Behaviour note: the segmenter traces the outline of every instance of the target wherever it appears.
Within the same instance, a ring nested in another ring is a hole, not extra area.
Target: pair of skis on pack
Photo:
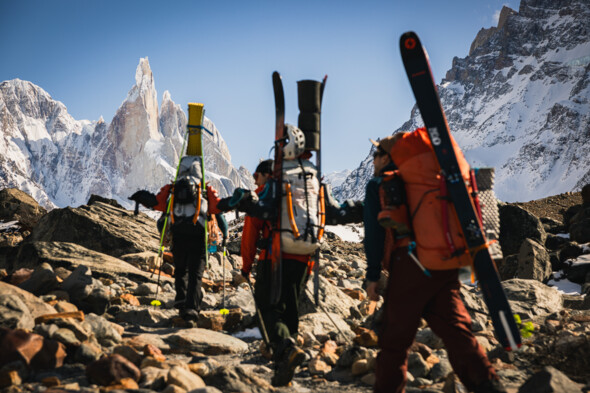
[[[407,32],[400,37],[400,48],[402,59],[407,75],[441,170],[441,174],[446,180],[448,193],[464,234],[473,262],[473,266],[498,339],[503,347],[510,350],[515,350],[521,346],[521,337],[488,247],[480,219],[472,202],[467,187],[463,181],[456,156],[452,145],[449,127],[440,100],[431,70],[428,55],[415,32]],[[282,184],[282,147],[284,143],[284,119],[285,113],[284,94],[280,75],[276,71],[273,76],[276,116],[275,141],[275,167],[273,175],[278,181],[280,191]],[[271,300],[278,301],[281,281],[280,220],[273,234]],[[314,274],[315,286],[314,298],[317,305],[319,294],[319,251],[316,255]],[[319,177],[321,180],[321,154],[317,151],[317,164]],[[321,86],[322,92],[326,82],[325,77]]]
[[[281,227],[281,217],[283,177],[283,148],[286,142],[285,129],[285,102],[284,91],[281,76],[276,70],[272,75],[272,79],[275,102],[275,147],[273,176],[278,186],[273,189],[280,194],[273,196],[277,204],[278,217],[272,226],[271,241],[271,292],[270,297],[271,304],[277,304],[281,296],[282,276]],[[315,261],[314,266],[314,302],[319,305],[319,248],[313,257]],[[320,183],[322,178],[321,171],[321,131],[319,144],[320,148],[316,153],[316,165],[318,176]],[[323,79],[320,88],[320,112],[323,94],[327,79],[327,74]]]

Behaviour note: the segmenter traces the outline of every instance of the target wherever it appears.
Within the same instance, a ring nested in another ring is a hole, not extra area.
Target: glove
[[[152,193],[146,190],[142,190],[135,192],[133,195],[128,198],[129,199],[141,204],[146,207],[151,208],[157,205],[158,203],[156,196]]]
[[[346,213],[347,223],[363,223],[364,205],[363,201],[358,201],[346,200],[345,203],[345,207]]]
[[[250,279],[250,272],[247,272],[243,270],[241,270],[241,275],[248,280]]]
[[[227,244],[227,239],[225,236],[222,241],[222,247],[225,248],[226,248]]]

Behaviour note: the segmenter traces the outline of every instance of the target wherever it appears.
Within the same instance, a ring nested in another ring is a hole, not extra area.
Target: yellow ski
[[[204,113],[204,104],[200,103],[189,103],[188,106],[188,125],[187,125],[189,134],[188,139],[188,143],[186,155],[203,157],[203,150],[202,137]]]

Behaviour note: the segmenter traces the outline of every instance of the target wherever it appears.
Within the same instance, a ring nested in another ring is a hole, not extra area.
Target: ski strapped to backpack
[[[268,182],[265,190],[260,197],[259,205],[269,205],[268,200],[275,206],[276,215],[271,233],[271,302],[276,303],[280,296],[280,282],[282,253],[297,255],[316,255],[316,267],[318,261],[317,254],[324,232],[325,220],[325,192],[321,186],[319,166],[321,162],[319,157],[320,145],[320,114],[321,98],[325,81],[321,82],[306,80],[298,82],[299,127],[284,123],[285,106],[281,76],[276,71],[273,76],[276,116],[275,139],[275,156],[272,180]],[[312,164],[309,158],[312,152],[316,152],[316,165]]]
[[[463,165],[464,158],[453,139],[444,113],[430,67],[428,56],[417,35],[413,32],[406,32],[400,38],[400,49],[404,66],[425,126],[418,135],[427,137],[430,142],[429,147],[434,152],[440,176],[444,181],[448,195],[449,214],[455,217],[466,246],[467,251],[464,255],[470,259],[477,276],[479,285],[490,314],[498,340],[507,349],[516,350],[521,344],[520,333],[513,317],[511,308],[503,289],[490,251],[491,245],[485,237],[485,233],[474,203],[474,197],[478,194],[470,183],[469,165]],[[454,235],[453,220],[449,220],[449,232]],[[417,234],[419,228],[413,228]]]
[[[282,185],[282,174],[283,148],[285,141],[285,108],[284,93],[281,76],[276,70],[272,75],[272,79],[275,102],[275,139],[274,146],[275,152],[273,172],[273,179],[275,183],[266,185],[273,194],[269,196],[274,203],[277,214],[277,218],[273,220],[273,225],[271,233],[270,247],[271,263],[271,281],[270,302],[274,305],[278,303],[281,297],[282,275],[282,249],[280,228],[281,228],[281,197],[278,185]]]
[[[324,93],[328,75],[325,75],[321,82],[310,80],[306,80],[298,81],[298,105],[300,112],[298,119],[298,126],[304,132],[306,140],[306,151],[315,151],[317,177],[320,183],[319,194],[320,221],[319,224],[318,237],[320,241],[322,238],[326,221],[326,190],[322,183],[321,142],[321,112]],[[315,251],[313,268],[314,276],[314,301],[319,306],[319,294],[320,282],[319,278],[320,260],[319,245]]]
[[[199,216],[204,207],[205,212],[203,216],[202,223],[205,232],[204,237],[206,243],[202,246],[207,249],[208,230],[207,225],[207,206],[203,206],[201,194],[206,197],[206,189],[205,166],[202,130],[210,132],[203,127],[205,110],[203,103],[188,103],[188,118],[187,122],[188,138],[188,144],[186,154],[199,160],[201,172],[200,185],[199,202],[195,214]],[[209,268],[209,256],[205,251],[206,267]],[[196,219],[199,220],[198,216]]]

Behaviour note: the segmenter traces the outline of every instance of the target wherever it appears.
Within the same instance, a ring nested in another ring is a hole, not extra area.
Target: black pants
[[[282,280],[281,295],[279,301],[276,305],[272,305],[270,301],[271,287],[271,264],[270,260],[260,261],[257,264],[257,273],[255,287],[255,299],[261,313],[271,344],[276,347],[280,342],[287,338],[295,336],[298,332],[299,318],[299,297],[305,285],[307,273],[307,265],[301,261],[285,259],[282,262]]]
[[[172,227],[172,240],[173,238],[172,250],[175,267],[175,274],[174,272],[176,294],[175,303],[178,308],[188,310],[199,310],[202,299],[202,292],[201,287],[203,274],[206,266],[206,255],[205,232],[203,227],[199,224],[194,225],[190,224],[186,224],[176,225]],[[188,269],[188,280],[186,275]]]

